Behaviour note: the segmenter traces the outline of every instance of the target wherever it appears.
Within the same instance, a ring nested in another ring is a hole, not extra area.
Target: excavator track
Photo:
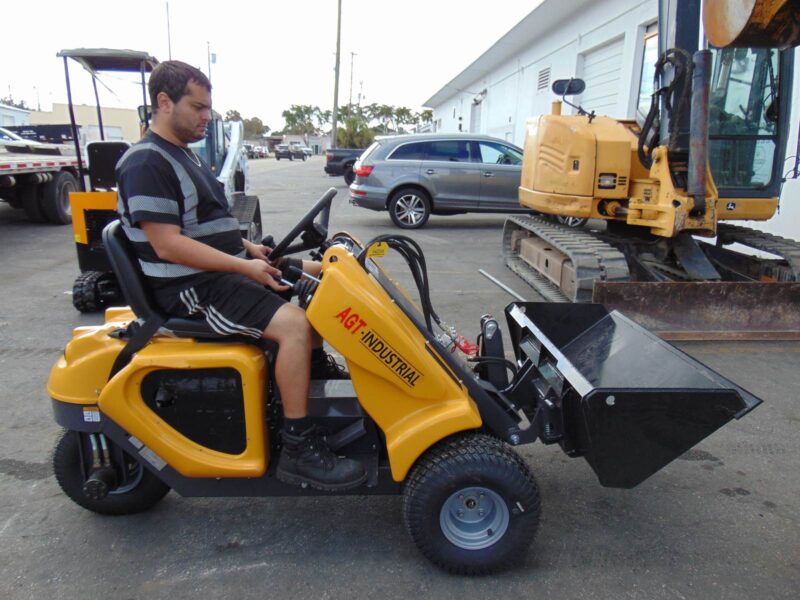
[[[626,259],[622,252],[588,232],[559,225],[538,217],[528,216],[510,216],[505,223],[503,237],[503,252],[506,265],[530,285],[547,300],[558,302],[591,302],[595,280],[609,282],[629,281],[630,275]],[[515,232],[522,230],[526,231],[545,242],[571,262],[575,280],[571,290],[565,290],[551,279],[544,275],[521,256],[519,250],[514,248]]]
[[[789,264],[790,273],[785,273],[779,280],[784,281],[800,281],[800,242],[738,225],[726,224],[718,224],[717,231],[718,237],[722,244],[728,244],[737,243],[781,257]]]

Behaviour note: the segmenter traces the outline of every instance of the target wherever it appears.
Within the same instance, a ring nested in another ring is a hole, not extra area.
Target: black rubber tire
[[[280,157],[276,155],[276,160],[279,161],[282,159]]]
[[[243,171],[237,170],[234,175],[234,191],[239,192],[244,192],[246,186],[245,177]]]
[[[303,153],[302,158],[302,159],[304,163],[307,159],[307,156],[304,154]]]
[[[389,201],[388,208],[391,219],[396,226],[405,229],[417,229],[423,227],[427,222],[431,213],[431,200],[427,193],[417,188],[401,188],[394,193]],[[412,205],[422,210],[422,215],[416,220],[412,220],[411,216],[403,217],[403,208],[398,206],[399,202],[408,205]]]
[[[78,191],[78,182],[70,172],[62,171],[55,174],[52,180],[40,187],[40,201],[42,210],[47,219],[50,223],[64,225],[72,222],[72,217],[69,197],[69,193]]]
[[[47,222],[47,217],[42,208],[42,204],[40,198],[39,185],[33,184],[28,184],[19,188],[18,193],[18,198],[27,217],[32,223],[43,223]]]
[[[407,530],[420,551],[433,563],[451,573],[469,575],[486,574],[509,566],[523,558],[538,529],[540,514],[540,498],[537,484],[529,467],[522,458],[501,441],[485,434],[472,432],[448,438],[427,451],[417,463],[407,478],[403,494],[403,515]],[[460,490],[474,486],[489,489],[503,500],[508,514],[508,526],[499,539],[486,548],[476,549],[462,548],[449,541],[443,532],[440,517],[445,502]]]
[[[104,273],[95,271],[86,271],[76,278],[73,287],[72,299],[74,307],[81,313],[90,313],[97,312],[103,309],[105,304],[100,296],[98,289],[98,283],[104,275]]]
[[[68,497],[80,506],[97,513],[108,515],[122,515],[139,513],[149,509],[162,499],[170,491],[169,487],[158,479],[149,471],[140,465],[138,468],[143,470],[141,479],[137,485],[127,492],[120,494],[111,493],[103,499],[97,500],[87,497],[83,492],[84,478],[80,462],[79,440],[76,432],[64,430],[57,441],[53,455],[53,468],[57,483]]]
[[[356,176],[353,170],[352,165],[348,165],[345,169],[344,174],[344,178],[345,182],[349,187],[354,181]]]

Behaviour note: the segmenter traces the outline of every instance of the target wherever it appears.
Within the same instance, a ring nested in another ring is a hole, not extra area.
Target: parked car
[[[350,188],[350,202],[357,206],[378,211],[388,210],[392,220],[399,228],[412,229],[423,227],[431,214],[446,215],[471,212],[490,213],[518,213],[531,212],[519,206],[518,191],[521,174],[522,150],[510,143],[487,136],[471,134],[422,134],[380,137],[363,153],[352,169],[356,178]]]
[[[306,156],[307,157],[309,157],[313,155],[313,150],[310,148],[306,146],[300,146],[300,148]]]
[[[345,181],[348,186],[352,184],[355,179],[355,175],[353,171],[353,167],[357,159],[364,153],[364,149],[331,148],[326,151],[326,163],[324,167],[324,171],[331,176],[344,176]]]
[[[252,159],[256,158],[256,150],[253,144],[244,144],[243,146],[246,153],[248,159]]]
[[[275,157],[278,161],[282,158],[287,158],[292,161],[296,158],[306,160],[306,155],[297,145],[280,144],[275,147]]]

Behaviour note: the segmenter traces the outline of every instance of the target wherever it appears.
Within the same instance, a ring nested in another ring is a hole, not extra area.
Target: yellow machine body
[[[707,176],[706,207],[701,214],[693,215],[694,200],[673,184],[665,146],[653,151],[653,165],[648,171],[637,157],[638,127],[635,122],[599,116],[592,119],[582,115],[566,116],[551,114],[528,119],[519,195],[521,205],[546,214],[620,221],[647,229],[655,235],[671,238],[684,231],[707,236],[715,236],[717,220],[723,217],[717,209],[719,197],[710,169]],[[778,198],[738,198],[734,209],[723,211],[725,220],[767,220],[776,213]]]
[[[47,391],[55,401],[84,406],[84,411],[99,411],[183,476],[210,478],[250,478],[264,475],[269,459],[265,411],[268,363],[262,350],[253,345],[229,342],[201,343],[192,339],[157,336],[111,379],[107,380],[114,361],[126,342],[109,335],[125,327],[135,316],[129,309],[108,309],[104,325],[76,328],[62,356],[51,371]],[[308,309],[308,317],[315,329],[346,358],[359,402],[384,433],[393,480],[402,481],[417,458],[432,445],[455,432],[480,428],[482,421],[477,407],[463,384],[428,347],[426,339],[379,284],[343,247],[333,246],[324,256],[324,277]],[[236,456],[207,448],[178,432],[148,407],[142,396],[142,382],[148,374],[158,371],[224,368],[234,368],[241,378],[246,432],[246,449]]]

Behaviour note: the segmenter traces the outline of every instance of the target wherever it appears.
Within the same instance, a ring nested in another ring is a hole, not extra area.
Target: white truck
[[[0,128],[0,198],[15,208],[23,209],[30,220],[36,223],[68,224],[72,221],[69,197],[69,193],[79,190],[78,178],[80,165],[77,156],[68,150],[66,146],[45,144],[23,139],[13,132]]]

